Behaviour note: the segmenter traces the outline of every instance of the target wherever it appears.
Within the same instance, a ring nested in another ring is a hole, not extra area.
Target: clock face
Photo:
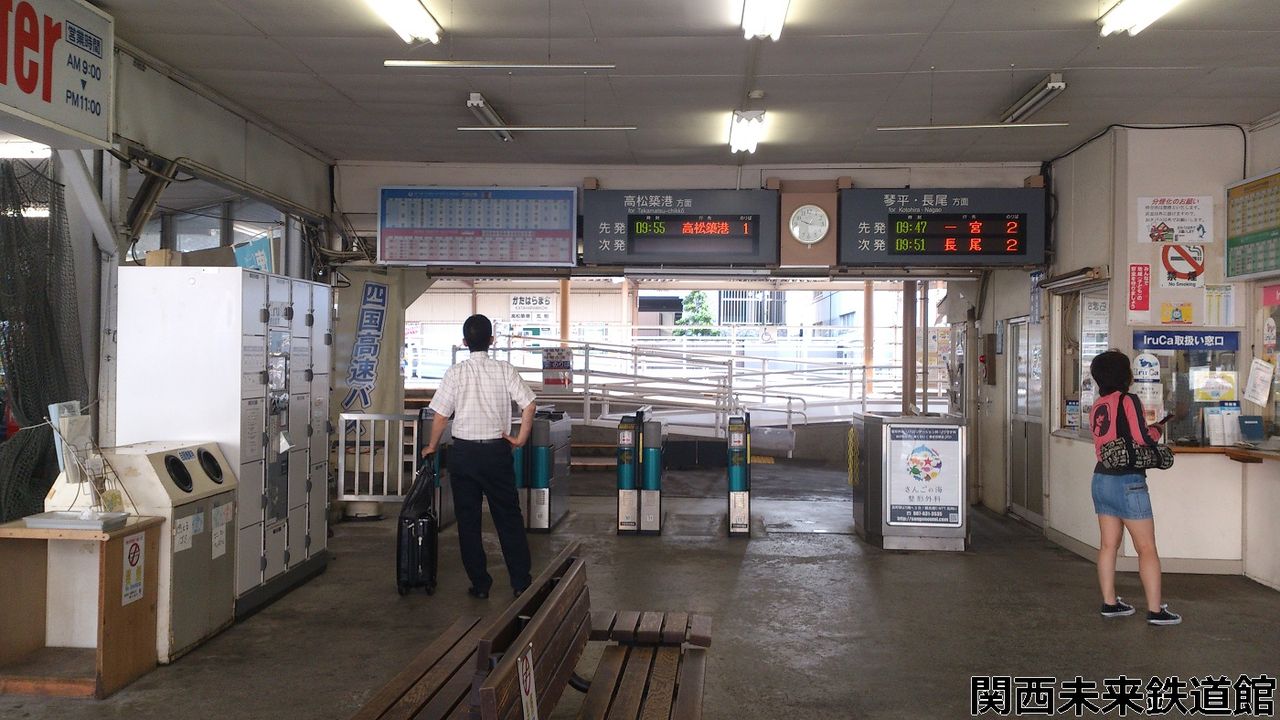
[[[818,205],[806,204],[795,209],[789,220],[789,231],[798,242],[809,245],[817,243],[827,235],[830,227],[830,222],[827,212]]]

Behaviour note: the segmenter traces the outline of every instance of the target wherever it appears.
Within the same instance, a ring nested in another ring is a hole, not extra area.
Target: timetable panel
[[[441,265],[544,266],[569,267],[576,265],[577,227],[577,191],[573,188],[481,188],[383,187],[380,194],[379,215],[378,259],[380,263],[402,265]]]
[[[1228,225],[1226,248],[1226,275],[1233,279],[1280,275],[1280,172],[1273,173],[1230,186],[1227,191]]]

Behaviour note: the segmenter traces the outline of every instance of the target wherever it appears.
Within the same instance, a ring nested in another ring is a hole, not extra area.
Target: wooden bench
[[[710,617],[697,615],[635,611],[609,612],[591,611],[585,563],[575,542],[559,554],[522,595],[491,620],[459,619],[364,705],[352,720],[433,719],[529,720],[520,686],[522,665],[540,718],[549,717],[568,685],[587,692],[578,718],[593,719],[695,720],[700,717],[707,648],[710,642]],[[608,642],[594,677],[589,683],[576,676],[576,668],[589,640]]]

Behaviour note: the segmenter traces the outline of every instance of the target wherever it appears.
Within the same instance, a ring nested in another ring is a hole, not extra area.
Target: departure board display
[[[577,192],[575,188],[482,188],[386,187],[381,189],[379,208],[378,261],[383,264],[454,266],[539,266],[572,267],[577,262]]]
[[[586,264],[649,267],[668,265],[723,267],[743,265],[777,265],[779,253],[779,193],[770,190],[598,190],[583,192],[583,257]]]
[[[691,215],[657,214],[631,216],[628,222],[628,254],[633,255],[652,255],[711,252],[739,255],[754,253],[758,245],[759,233],[759,215]]]
[[[928,215],[918,214],[889,214],[890,237],[887,251],[893,255],[927,256],[1026,255],[1026,215],[1019,213],[969,213]]]
[[[848,267],[890,267],[913,268],[949,267],[964,268],[1037,266],[1045,263],[1046,202],[1043,188],[855,188],[840,191],[838,264]]]

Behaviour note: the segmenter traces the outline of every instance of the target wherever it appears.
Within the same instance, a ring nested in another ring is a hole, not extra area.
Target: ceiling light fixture
[[[483,126],[479,129],[492,132],[496,138],[504,142],[511,142],[515,138],[506,128],[507,123],[497,113],[479,92],[471,92],[466,106]]]
[[[877,127],[877,131],[915,131],[938,130],[966,130],[989,129],[1032,128],[1061,127],[1069,126],[1068,122],[1048,122],[1044,123],[986,123],[939,125],[918,125]]]
[[[1130,36],[1135,36],[1180,3],[1182,0],[1119,0],[1096,21],[1101,27],[1100,33],[1103,38],[1112,34],[1127,31]]]
[[[615,64],[534,63],[516,63],[489,61],[418,60],[399,60],[389,59],[384,61],[384,67],[398,67],[432,69],[512,70],[612,70],[616,68]]]
[[[563,125],[511,125],[489,126],[460,126],[456,128],[458,131],[469,132],[489,131],[506,132],[559,132],[586,131],[594,132],[607,131],[632,131],[637,130],[638,126],[585,126]]]
[[[439,44],[441,27],[424,5],[421,0],[365,0],[366,4],[408,44],[412,44],[416,41],[428,41],[434,44]]]
[[[741,17],[741,25],[746,39],[757,38],[770,38],[774,41],[779,40],[786,18],[789,6],[789,0],[743,0],[743,9]]]
[[[765,110],[741,110],[733,112],[731,123],[729,141],[732,153],[745,151],[753,154],[763,135],[765,126]]]
[[[1050,73],[1003,113],[1001,117],[1001,123],[1008,124],[1018,124],[1042,108],[1066,89],[1067,85],[1064,81],[1061,73]]]
[[[16,141],[14,142],[0,142],[0,158],[13,159],[41,159],[51,157],[51,148],[41,143]]]

